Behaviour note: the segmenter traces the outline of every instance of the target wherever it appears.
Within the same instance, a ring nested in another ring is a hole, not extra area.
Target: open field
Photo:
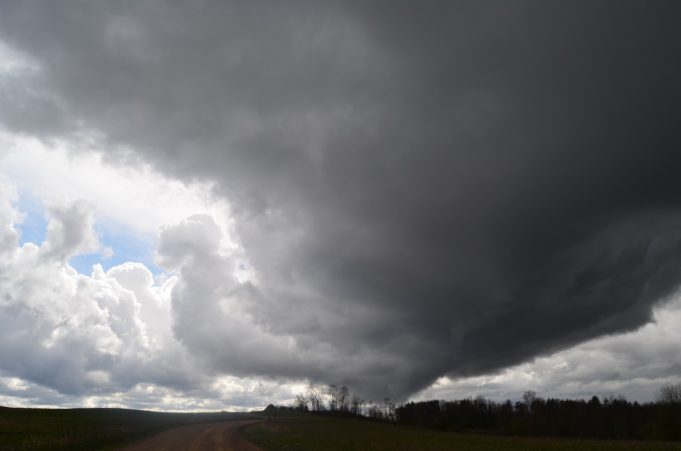
[[[248,426],[243,430],[243,434],[248,440],[266,450],[276,451],[281,450],[319,451],[328,450],[364,450],[368,451],[409,450],[429,451],[450,450],[628,450],[681,450],[681,443],[643,442],[624,442],[581,440],[570,440],[547,438],[521,438],[462,433],[442,432],[361,420],[306,415],[304,416],[274,418]]]
[[[0,407],[0,451],[39,450],[85,450],[118,449],[128,444],[168,429],[189,424],[204,423],[250,418],[249,414],[229,413],[166,413],[121,409],[20,409]]]
[[[20,409],[0,408],[0,451],[39,450],[73,450],[158,449],[158,443],[163,443],[166,449],[226,449],[249,450],[256,448],[243,442],[242,438],[265,450],[315,450],[364,450],[368,451],[403,450],[437,451],[444,450],[681,450],[681,443],[647,442],[627,442],[541,438],[525,438],[465,433],[444,432],[389,424],[366,420],[300,414],[269,418],[262,421],[256,415],[231,413],[195,413],[187,414],[163,413],[122,409]],[[248,425],[244,420],[257,421]]]

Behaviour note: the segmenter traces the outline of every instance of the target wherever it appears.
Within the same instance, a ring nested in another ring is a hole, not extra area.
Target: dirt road
[[[245,421],[228,421],[217,423],[210,423],[182,426],[165,431],[127,447],[122,451],[243,451],[261,451],[258,447],[247,442],[239,437],[236,428],[259,421],[257,420],[247,420]]]

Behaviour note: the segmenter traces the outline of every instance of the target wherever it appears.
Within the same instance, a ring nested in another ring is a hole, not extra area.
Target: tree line
[[[412,402],[397,405],[388,398],[378,402],[369,402],[346,386],[332,385],[326,387],[311,384],[305,392],[298,394],[292,407],[285,408],[269,406],[266,412],[271,413],[294,410],[319,414],[347,416],[358,416],[405,425],[452,431],[474,431],[508,435],[635,440],[681,440],[681,383],[663,386],[658,392],[655,402],[641,404],[612,396],[601,399],[595,396],[588,400],[542,398],[533,391],[526,391],[519,402],[496,402],[480,397],[450,401],[436,400]]]
[[[681,384],[664,386],[658,393],[657,402],[641,404],[628,401],[622,397],[607,397],[603,399],[593,396],[589,401],[538,397],[534,391],[524,392],[523,401],[513,403],[509,400],[499,403],[479,397],[452,401],[435,401],[409,402],[396,408],[395,417],[398,424],[454,431],[472,430],[522,436],[553,436],[557,437],[634,440],[681,440]]]
[[[327,387],[323,387],[318,385],[310,385],[305,393],[301,393],[296,396],[293,408],[298,411],[324,413],[329,413],[337,415],[360,416],[368,417],[381,420],[394,420],[395,405],[389,398],[385,398],[383,404],[373,402],[369,402],[357,393],[350,390],[347,386],[331,385]]]

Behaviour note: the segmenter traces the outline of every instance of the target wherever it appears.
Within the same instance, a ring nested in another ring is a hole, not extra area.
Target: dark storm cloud
[[[270,333],[295,336],[298,355],[287,365],[273,347],[250,361],[237,350],[219,358],[218,369],[235,374],[306,376],[322,381],[348,383],[379,397],[385,389],[400,397],[444,374],[462,375],[494,370],[604,334],[635,328],[649,320],[652,306],[673,291],[681,280],[681,159],[679,155],[681,6],[673,2],[291,2],[195,2],[181,6],[161,1],[142,3],[21,2],[2,6],[0,38],[42,63],[42,78],[25,80],[22,108],[2,106],[3,121],[14,130],[34,133],[45,117],[33,121],[21,111],[33,111],[40,99],[55,119],[43,128],[46,137],[70,133],[79,128],[99,130],[112,145],[122,145],[173,176],[214,180],[235,208],[237,230],[258,278],[258,292],[250,312]],[[187,336],[191,327],[174,331],[198,349],[214,349],[209,337]],[[51,96],[35,96],[38,85]]]

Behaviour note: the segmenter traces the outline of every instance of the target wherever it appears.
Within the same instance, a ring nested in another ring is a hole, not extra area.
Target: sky
[[[580,2],[536,1],[302,1],[90,2],[0,1],[0,404],[20,406],[118,406],[164,410],[248,409],[289,402],[309,384],[345,384],[368,400],[453,399],[481,395],[495,400],[518,399],[526,389],[547,397],[621,396],[649,402],[663,384],[681,382],[681,161],[678,119],[681,115],[681,6],[678,2],[608,1]]]

